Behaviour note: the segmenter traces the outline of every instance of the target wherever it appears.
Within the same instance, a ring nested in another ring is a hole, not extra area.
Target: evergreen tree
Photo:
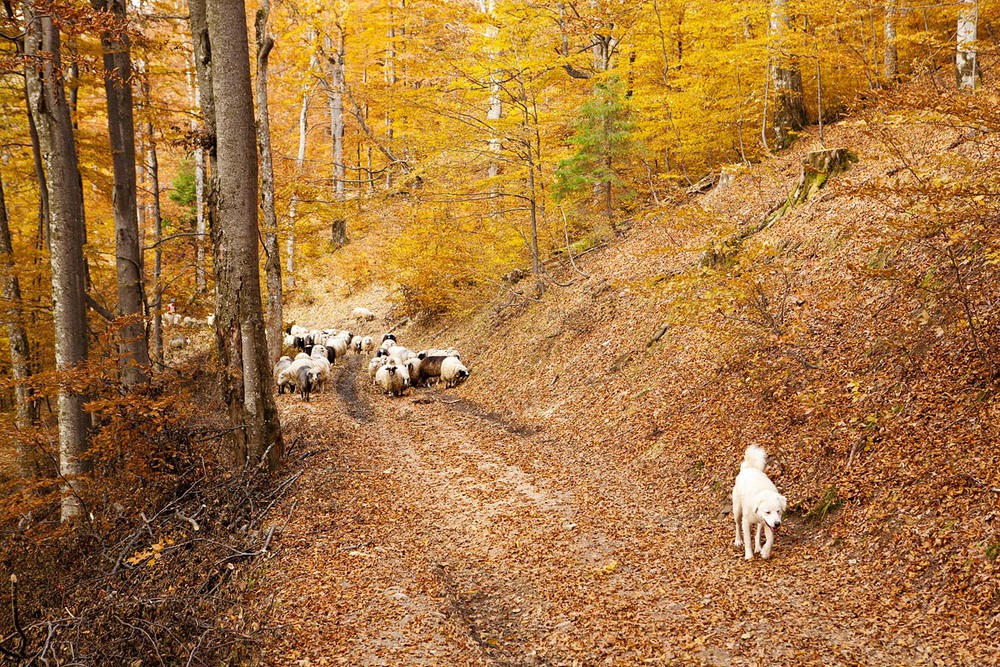
[[[594,188],[595,194],[602,193],[606,217],[611,228],[617,235],[618,231],[613,219],[612,188],[622,183],[618,173],[621,163],[634,147],[633,131],[635,127],[630,119],[628,109],[624,103],[623,84],[616,76],[597,84],[590,99],[581,106],[574,135],[569,142],[578,148],[576,153],[558,163],[554,195],[557,201],[584,188]]]

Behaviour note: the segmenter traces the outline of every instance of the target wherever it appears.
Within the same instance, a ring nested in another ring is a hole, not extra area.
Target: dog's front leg
[[[756,527],[755,540],[754,553],[761,553],[761,536],[762,530],[765,524],[759,522]]]
[[[742,519],[742,534],[746,560],[751,560],[753,556],[751,549],[751,530],[749,513],[744,512]]]
[[[743,546],[741,521],[742,519],[742,512],[738,505],[734,502],[733,514],[735,526],[735,537],[734,544],[737,548]]]
[[[765,524],[764,529],[766,536],[766,541],[760,552],[763,559],[768,559],[772,551],[773,539],[773,530]],[[759,531],[758,533],[758,539],[759,537]]]

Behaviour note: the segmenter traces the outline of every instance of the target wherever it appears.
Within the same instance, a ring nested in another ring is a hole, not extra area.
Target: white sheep
[[[335,358],[343,358],[347,353],[348,349],[348,345],[344,338],[338,336],[329,341],[328,342],[329,346],[334,350]]]
[[[275,364],[273,368],[273,373],[279,394],[283,394],[286,386],[288,385],[288,378],[282,379],[282,372],[292,364],[292,359],[288,356],[282,356]]]
[[[321,391],[325,390],[330,379],[331,373],[331,366],[326,357],[314,357],[310,360],[312,367],[309,371],[309,378],[315,391]]]
[[[445,383],[446,387],[450,388],[456,386],[465,380],[469,375],[469,371],[457,357],[446,357],[441,364],[441,378]]]
[[[187,336],[177,336],[172,338],[169,342],[169,348],[177,350],[181,350],[190,345],[191,341]]]
[[[310,355],[304,352],[300,352],[295,356],[294,360],[297,361],[302,360],[306,360],[310,359]]]
[[[383,356],[376,356],[371,359],[369,363],[369,373],[374,385],[377,372],[387,361],[387,357]]]
[[[327,358],[327,348],[321,344],[317,344],[312,347],[310,354],[310,358],[319,358],[317,357]]]
[[[388,354],[391,360],[393,360],[400,365],[405,364],[406,361],[417,356],[414,352],[402,346],[395,345],[387,349]]]
[[[374,348],[374,341],[370,336],[366,336],[361,339],[360,348],[360,352],[371,352]]]
[[[206,316],[206,324],[209,328],[214,327],[216,316],[214,313],[212,313]]]
[[[309,334],[309,330],[307,328],[292,324],[288,330],[289,335],[301,337],[304,337]]]
[[[352,312],[352,317],[360,323],[362,322],[373,321],[375,317],[374,313],[368,309],[363,307],[355,307]]]
[[[390,361],[377,370],[375,381],[382,387],[384,391],[392,396],[401,396],[404,392],[409,383],[409,378],[405,367],[396,364]]]

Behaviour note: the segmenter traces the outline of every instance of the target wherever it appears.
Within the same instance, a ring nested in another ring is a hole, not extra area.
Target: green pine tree
[[[623,160],[632,150],[635,142],[632,136],[635,127],[630,119],[628,109],[624,103],[623,84],[616,76],[596,85],[591,99],[581,106],[574,136],[569,141],[579,149],[574,155],[561,161],[557,167],[553,192],[555,199],[559,201],[568,195],[586,189],[593,189],[603,195],[605,212],[611,229],[617,234],[618,230],[614,222],[612,200],[612,189],[622,183],[617,171]]]

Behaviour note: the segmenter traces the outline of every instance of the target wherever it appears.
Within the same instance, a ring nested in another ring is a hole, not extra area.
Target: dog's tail
[[[767,460],[767,455],[764,449],[756,445],[749,445],[746,450],[743,462],[741,464],[741,470],[749,468],[754,468],[763,471]]]

